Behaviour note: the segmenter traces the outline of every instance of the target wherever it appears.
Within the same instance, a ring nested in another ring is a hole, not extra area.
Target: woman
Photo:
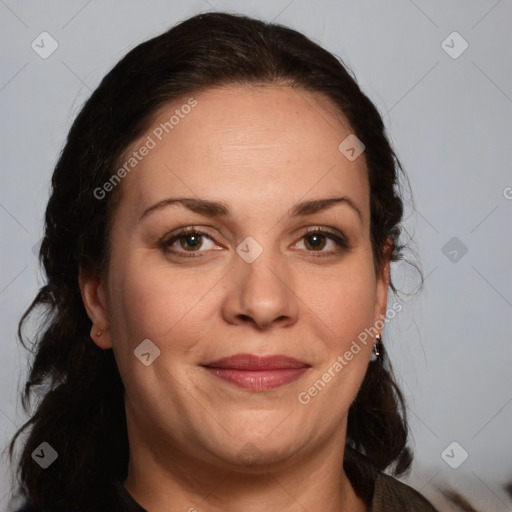
[[[404,474],[411,463],[403,398],[393,379],[382,341],[382,327],[402,306],[388,304],[391,262],[401,258],[400,231],[402,204],[398,189],[400,168],[376,109],[336,57],[293,30],[240,16],[214,13],[196,16],[134,49],[107,75],[77,116],[54,173],[40,255],[48,278],[21,323],[41,308],[45,313],[25,394],[26,403],[34,393],[43,398],[22,430],[30,428],[19,462],[19,475],[27,503],[23,510],[229,511],[233,510],[428,511],[435,510],[420,494],[382,471]]]

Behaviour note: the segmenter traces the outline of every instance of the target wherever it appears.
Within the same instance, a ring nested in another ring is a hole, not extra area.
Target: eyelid
[[[332,235],[338,238],[345,243],[348,244],[348,239],[342,231],[336,228],[325,227],[321,226],[317,226],[313,227],[307,227],[302,233],[302,237],[310,233],[316,233],[327,234]]]

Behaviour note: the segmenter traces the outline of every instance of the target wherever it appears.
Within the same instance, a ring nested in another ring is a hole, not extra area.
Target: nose
[[[265,251],[251,264],[238,257],[234,263],[235,267],[230,273],[229,284],[222,308],[223,317],[228,323],[238,325],[249,324],[261,331],[275,326],[286,327],[293,325],[297,321],[298,309],[297,297],[293,291],[294,286],[292,274],[287,267],[287,263],[269,251]]]

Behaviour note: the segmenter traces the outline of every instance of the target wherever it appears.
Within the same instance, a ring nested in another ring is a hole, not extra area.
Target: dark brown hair
[[[39,399],[30,417],[11,442],[11,457],[17,437],[25,433],[19,464],[19,479],[27,498],[42,510],[70,509],[74,503],[94,505],[112,480],[124,480],[127,473],[128,445],[122,383],[112,350],[102,350],[92,342],[89,335],[91,324],[82,302],[77,278],[80,267],[100,274],[106,270],[109,257],[109,230],[122,187],[118,186],[101,200],[93,194],[116,172],[122,154],[149,126],[157,110],[165,104],[215,86],[230,84],[281,84],[301,90],[322,93],[346,116],[354,133],[364,144],[370,190],[371,238],[376,272],[380,272],[386,241],[391,237],[394,242],[392,260],[400,259],[402,248],[399,239],[403,208],[399,190],[400,165],[386,135],[381,116],[339,59],[301,34],[288,28],[245,17],[220,13],[207,13],[190,18],[162,34],[135,47],[108,73],[84,105],[73,124],[53,174],[40,256],[46,276],[46,282],[20,321],[19,337],[26,346],[24,327],[29,318],[36,318],[40,328],[32,342],[34,356],[23,394],[23,406],[29,411],[32,398]],[[347,444],[368,456],[382,469],[392,466],[396,474],[402,474],[410,465],[412,457],[407,447],[407,427],[403,398],[393,378],[384,349],[378,362],[370,364],[360,391],[349,412]],[[42,470],[30,455],[42,441],[48,443],[59,453],[57,462]]]

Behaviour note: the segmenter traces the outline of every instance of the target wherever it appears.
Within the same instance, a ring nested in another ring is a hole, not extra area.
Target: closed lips
[[[213,361],[209,362],[203,365],[210,368],[228,369],[253,371],[308,368],[307,367],[311,366],[296,359],[281,355],[260,356],[249,354],[241,354],[233,356],[226,357]]]

